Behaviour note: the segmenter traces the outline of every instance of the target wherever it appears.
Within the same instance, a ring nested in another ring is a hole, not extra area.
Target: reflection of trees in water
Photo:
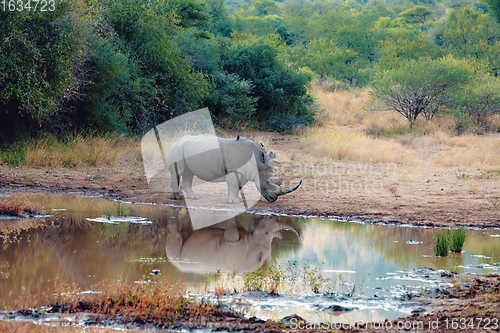
[[[138,280],[145,276],[154,277],[150,274],[152,269],[160,269],[162,276],[174,281],[180,280],[198,283],[206,281],[206,277],[180,273],[165,258],[165,248],[167,224],[172,215],[172,208],[164,206],[125,205],[130,215],[145,217],[154,223],[146,225],[129,223],[111,224],[88,221],[86,218],[103,216],[107,212],[115,212],[117,203],[104,200],[62,196],[55,198],[42,196],[47,208],[64,208],[68,209],[45,221],[41,220],[37,227],[19,233],[20,242],[11,244],[0,252],[0,261],[10,263],[1,267],[9,271],[0,277],[0,304],[7,302],[7,307],[23,292],[34,295],[46,290],[54,290],[54,278],[59,277],[59,284],[75,284],[80,288],[85,289],[100,281],[118,279],[121,273],[130,280]],[[296,235],[290,232],[283,232],[283,240],[275,240],[272,254],[276,255],[282,251],[290,251],[292,247],[287,245],[297,244]],[[285,220],[301,233],[301,227],[298,221],[287,217],[278,217]],[[244,218],[252,225],[252,216],[244,214]],[[182,209],[181,216],[187,211]]]
[[[337,232],[341,231],[346,232],[363,247],[370,248],[382,254],[384,259],[397,265],[403,268],[414,266],[421,267],[426,266],[433,267],[437,269],[449,269],[463,264],[463,258],[460,254],[456,255],[451,255],[447,260],[437,260],[434,256],[433,246],[434,244],[434,237],[442,230],[427,228],[386,226],[355,224],[349,224],[331,223],[330,228]],[[486,258],[478,261],[483,262],[497,261],[500,251],[500,239],[494,239],[490,237],[489,232],[484,233],[478,230],[467,230],[467,235],[464,247],[464,251],[470,254],[481,254],[489,257],[497,255],[493,260]],[[407,244],[408,241],[418,242],[420,244]]]
[[[10,291],[19,296],[24,287],[26,292],[35,294],[47,288],[52,288],[54,278],[59,277],[61,284],[76,284],[82,288],[86,288],[103,279],[115,279],[122,273],[138,280],[143,274],[150,274],[150,264],[132,261],[143,257],[152,258],[164,257],[164,251],[165,237],[164,233],[165,223],[164,218],[151,225],[138,225],[126,223],[114,224],[97,223],[71,217],[56,216],[43,227],[24,231],[19,234],[20,240],[18,244],[13,244],[0,252],[0,260],[9,262],[8,273],[9,278],[2,281],[0,288],[0,303],[6,301]],[[158,263],[158,268],[166,263]]]

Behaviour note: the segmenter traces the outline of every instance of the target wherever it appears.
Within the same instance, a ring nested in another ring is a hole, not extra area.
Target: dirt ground
[[[302,180],[301,188],[290,194],[279,197],[276,202],[269,203],[263,197],[248,210],[291,214],[330,217],[398,224],[402,223],[424,226],[452,226],[456,224],[479,227],[500,227],[500,171],[485,172],[471,166],[449,167],[427,163],[439,149],[417,151],[419,162],[395,163],[360,163],[323,160],[308,149],[301,148],[298,135],[282,135],[258,132],[258,139],[266,141],[266,149],[277,153],[275,175],[285,178],[285,186],[292,186]],[[71,192],[75,191],[92,192],[108,197],[138,202],[148,202],[184,205],[184,200],[170,200],[170,189],[166,179],[152,180],[150,187],[147,182],[142,162],[136,161],[111,166],[88,168],[31,169],[24,167],[0,166],[0,186],[15,189]],[[205,199],[189,203],[196,206],[218,206],[225,198],[212,198],[210,187],[201,183],[196,192],[206,193]],[[256,133],[242,134],[252,139]],[[243,189],[253,185],[249,183]]]

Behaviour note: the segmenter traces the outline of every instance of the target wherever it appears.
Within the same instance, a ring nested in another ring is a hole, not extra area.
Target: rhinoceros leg
[[[230,203],[238,203],[243,201],[244,200],[239,197],[239,188],[240,190],[239,182],[237,176],[237,174],[233,172],[226,174],[226,178],[228,189],[228,197],[227,202]]]
[[[168,223],[168,231],[166,243],[166,254],[169,259],[179,259],[181,256],[181,252],[183,244],[183,238],[179,230],[177,218],[172,218]]]
[[[171,165],[169,165],[169,170],[171,175],[171,179],[170,183],[172,191],[172,199],[177,200],[183,199],[179,192],[179,185],[180,177],[182,173],[185,164],[176,162]]]
[[[189,168],[186,167],[182,175],[182,183],[181,187],[182,189],[185,193],[186,198],[193,199],[198,199],[198,198],[194,193],[192,189],[192,184],[194,175]]]

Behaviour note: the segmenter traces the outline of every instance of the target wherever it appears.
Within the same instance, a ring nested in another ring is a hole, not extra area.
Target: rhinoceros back
[[[252,148],[247,139],[242,138],[238,141],[234,139],[223,139],[210,135],[206,134],[198,136],[186,136],[180,139],[177,143],[173,145],[168,155],[168,161],[169,165],[177,164],[179,169],[186,167],[195,175],[201,179],[207,181],[224,181],[226,174],[238,169],[243,165],[248,162],[253,154]]]

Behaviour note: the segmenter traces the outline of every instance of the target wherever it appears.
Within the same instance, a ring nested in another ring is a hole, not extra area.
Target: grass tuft
[[[434,251],[435,255],[440,257],[444,257],[448,256],[449,248],[449,243],[448,236],[446,232],[443,232],[438,234],[437,233],[434,245]]]
[[[454,253],[461,253],[466,237],[466,231],[461,227],[454,229],[450,234],[449,232],[450,251]]]

